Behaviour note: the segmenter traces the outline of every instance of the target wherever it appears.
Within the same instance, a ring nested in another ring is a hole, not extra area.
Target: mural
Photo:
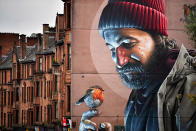
[[[176,130],[182,130],[193,131],[196,127],[196,107],[195,102],[196,90],[195,86],[196,78],[196,50],[187,50],[182,44],[181,48],[175,41],[168,38],[168,22],[165,12],[165,0],[108,0],[101,12],[99,17],[97,31],[105,42],[105,46],[111,51],[111,58],[115,64],[116,72],[122,81],[117,81],[120,83],[122,82],[131,92],[126,105],[124,113],[124,123],[125,131],[156,131],[158,130],[163,131],[167,130],[171,131]],[[87,106],[93,108],[83,113],[80,125],[80,131],[84,131],[89,129],[96,130],[97,124],[89,120],[98,114],[98,110],[94,106],[92,95],[94,88],[90,88],[86,93],[76,104],[80,104],[82,102],[86,102]],[[106,130],[105,126],[100,125],[101,127]],[[122,94],[119,93],[119,97],[124,95]],[[91,47],[95,43],[90,43]],[[98,59],[105,59],[103,58],[95,57]],[[90,104],[87,103],[91,100]],[[125,89],[121,88],[119,89],[123,90]]]

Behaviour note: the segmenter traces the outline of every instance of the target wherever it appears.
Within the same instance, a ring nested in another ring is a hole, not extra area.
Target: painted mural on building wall
[[[105,63],[95,62],[98,61],[103,61],[109,57],[105,55],[103,58],[96,57],[105,52],[100,49],[100,43],[95,45],[97,38],[95,38],[95,33],[91,32],[90,45],[92,60],[93,61],[97,71],[107,86],[110,86],[109,90],[113,91],[121,97],[124,95],[118,90],[130,90],[131,92],[129,98],[126,98],[127,103],[125,107],[123,116],[124,122],[124,128],[118,130],[132,131],[149,131],[182,130],[193,131],[196,127],[196,75],[196,51],[194,50],[186,49],[184,45],[177,44],[176,40],[169,38],[168,33],[168,21],[165,9],[165,0],[106,0],[104,7],[97,11],[99,15],[94,17],[94,25],[97,25],[97,31],[111,54],[110,58],[112,59],[115,65],[115,73],[103,69]],[[89,129],[96,130],[97,123],[91,123],[87,120],[92,118],[98,114],[98,110],[90,109],[88,111],[83,113],[80,125],[80,131],[85,131]],[[114,82],[123,83],[127,89],[111,86],[112,82],[110,75],[117,73],[120,79],[114,81]],[[88,101],[86,95],[82,99],[82,101]],[[85,93],[92,97],[89,90]],[[100,122],[100,127],[104,128],[99,130],[109,130],[101,126]],[[89,118],[83,119],[86,114]],[[116,126],[111,124],[108,118],[108,123],[115,127]],[[107,108],[111,108],[106,105],[103,105]],[[109,79],[110,84],[106,84]],[[113,129],[118,131],[117,127]],[[94,89],[90,88],[91,92]],[[107,97],[105,94],[105,101]],[[77,102],[80,103],[81,99]],[[96,117],[95,120],[100,118]],[[87,115],[89,113],[92,115]]]

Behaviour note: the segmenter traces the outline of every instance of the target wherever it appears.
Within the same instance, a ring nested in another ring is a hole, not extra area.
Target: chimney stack
[[[49,36],[49,24],[43,24],[43,49],[47,49],[48,48]]]
[[[42,42],[41,37],[42,37],[41,33],[38,33],[37,36],[38,41],[37,46],[37,51],[41,51],[40,50],[42,46]]]
[[[20,34],[20,39],[19,43],[20,47],[20,59],[23,59],[26,55],[26,35],[22,34],[21,36]]]
[[[2,47],[0,45],[0,65],[2,62]]]

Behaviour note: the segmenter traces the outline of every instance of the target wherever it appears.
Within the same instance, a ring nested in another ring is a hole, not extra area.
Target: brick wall
[[[4,55],[8,53],[11,49],[12,48],[13,48],[15,41],[17,46],[19,43],[19,34],[15,33],[0,33],[0,45],[2,48],[2,55]]]

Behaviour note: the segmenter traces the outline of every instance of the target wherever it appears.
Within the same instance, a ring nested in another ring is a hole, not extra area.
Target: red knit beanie
[[[135,28],[164,35],[168,36],[167,27],[167,19],[165,15],[165,5],[164,0],[109,0],[108,3],[102,12],[99,23],[99,31],[102,36],[103,36],[103,31],[107,29],[130,28]]]

